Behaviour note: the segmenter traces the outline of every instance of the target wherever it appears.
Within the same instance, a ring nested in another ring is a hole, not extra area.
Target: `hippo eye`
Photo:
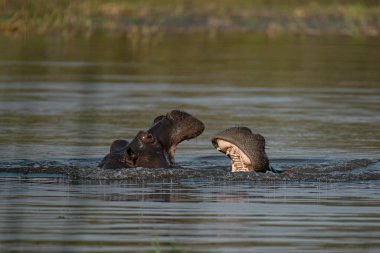
[[[154,143],[155,141],[155,137],[150,133],[146,133],[148,132],[144,133],[141,137],[141,139],[144,143],[149,144]]]
[[[154,139],[154,138],[152,134],[148,133],[147,134],[147,135],[142,138],[150,142],[155,140]]]

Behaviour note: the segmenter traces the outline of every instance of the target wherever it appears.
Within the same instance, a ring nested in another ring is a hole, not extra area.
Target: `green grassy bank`
[[[0,34],[17,35],[39,34],[43,35],[50,34],[72,35],[85,33],[90,34],[98,32],[118,34],[129,36],[144,35],[152,35],[170,32],[184,33],[199,32],[216,33],[245,32],[260,33],[272,36],[285,34],[365,36],[380,37],[380,0],[366,0],[316,0],[276,0],[216,0],[212,1],[196,0],[108,0],[104,1],[96,0],[0,0]]]

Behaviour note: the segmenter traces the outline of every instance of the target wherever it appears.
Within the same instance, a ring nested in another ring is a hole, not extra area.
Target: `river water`
[[[22,38],[0,37],[0,252],[287,252],[378,252],[380,247],[380,103],[380,41],[376,39],[333,37],[289,37],[271,38],[247,35],[212,36],[202,34],[163,36],[129,39],[123,37],[85,36],[80,38],[36,37]],[[176,156],[179,168],[163,170],[141,169],[102,171],[95,166],[107,152],[112,141],[119,138],[131,139],[139,130],[148,129],[154,118],[173,109],[185,110],[203,121],[207,127],[201,136],[178,146]],[[241,173],[229,173],[229,160],[211,146],[210,137],[229,126],[247,126],[266,137],[268,155],[274,167],[293,171],[288,175]]]

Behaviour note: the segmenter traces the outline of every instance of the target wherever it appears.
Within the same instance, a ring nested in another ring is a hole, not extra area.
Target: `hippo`
[[[130,143],[126,140],[116,140],[111,144],[110,153],[106,155],[98,166],[102,168],[109,169],[113,169],[125,167],[127,168],[136,167],[163,168],[169,167],[169,163],[167,161],[164,153],[162,149],[161,145],[155,137],[151,134],[145,131],[140,131],[134,138]]]
[[[155,118],[152,127],[146,131],[141,131],[135,136],[131,142],[124,140],[116,140],[111,144],[110,153],[103,158],[98,167],[105,169],[128,168],[138,167],[153,168],[166,168],[175,166],[175,161],[174,157],[177,145],[185,140],[189,140],[198,136],[204,131],[204,126],[203,122],[186,112],[178,110],[173,110],[165,115],[161,115]]]
[[[240,126],[238,127],[234,127],[228,128],[218,133],[212,137],[211,142],[216,149],[225,154],[231,159],[232,172],[249,172],[247,171],[264,172],[271,171],[277,173],[282,172],[270,166],[268,157],[265,151],[265,139],[262,135],[253,133],[248,127]]]
[[[192,139],[200,135],[204,131],[205,127],[202,121],[183,111],[174,110],[166,114],[166,116],[162,115],[159,116],[154,119],[153,126],[147,131],[157,137],[162,146],[162,148],[170,163],[173,167],[175,165],[175,161],[174,156],[176,149],[177,145],[183,141]]]
[[[111,145],[110,149],[110,153],[105,156],[99,164],[98,167],[103,168],[108,168],[113,169],[125,167],[131,167],[133,166],[132,159],[132,154],[130,149],[128,155],[127,148],[127,147],[129,143],[127,140],[115,140]]]

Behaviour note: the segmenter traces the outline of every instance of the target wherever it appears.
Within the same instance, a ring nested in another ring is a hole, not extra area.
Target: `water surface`
[[[268,38],[248,35],[210,36],[194,35],[190,36],[164,36],[132,40],[118,37],[44,38],[0,38],[0,252],[26,251],[31,252],[144,252],[177,250],[204,252],[375,252],[380,251],[380,199],[378,195],[380,184],[380,70],[380,43],[376,39],[295,37]],[[167,170],[140,169],[109,171],[96,170],[96,165],[107,152],[112,141],[121,138],[130,139],[140,130],[148,128],[155,117],[174,109],[187,110],[206,124],[206,131],[197,138],[179,145],[175,156],[180,168]],[[292,170],[292,175],[229,173],[229,160],[212,148],[210,137],[225,127],[244,125],[263,135],[267,142],[267,152],[273,167]]]
[[[131,139],[139,129],[147,129],[155,117],[174,109],[186,110],[200,118],[206,124],[206,132],[195,141],[183,144],[178,157],[216,154],[210,144],[210,136],[229,126],[244,125],[266,136],[269,157],[350,157],[377,157],[380,149],[380,141],[378,128],[380,121],[380,64],[378,40],[366,39],[297,37],[271,39],[246,35],[211,38],[201,35],[188,37],[168,37],[134,41],[118,38],[97,37],[85,39],[33,38],[26,40],[0,38],[1,55],[0,62],[0,113],[1,117],[0,134],[0,159],[29,158],[66,158],[101,157],[106,152],[111,141],[118,138]]]
[[[380,247],[379,181],[363,183],[262,183],[238,182],[221,183],[206,181],[184,181],[180,183],[150,183],[142,185],[129,182],[119,182],[111,184],[98,184],[82,182],[78,184],[69,184],[57,179],[32,180],[0,180],[0,195],[1,199],[0,216],[0,251],[5,252],[23,251],[32,252],[165,252],[173,251],[198,252],[343,252],[377,252]]]

